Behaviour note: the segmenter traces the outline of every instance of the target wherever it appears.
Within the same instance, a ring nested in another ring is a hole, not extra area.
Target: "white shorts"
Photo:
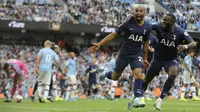
[[[112,81],[111,84],[112,87],[117,87],[117,83],[118,85],[117,81]]]
[[[39,71],[39,72],[38,76],[37,81],[43,83],[41,84],[50,85],[51,77],[52,73],[51,72],[47,72]]]
[[[69,75],[68,73],[67,77],[69,77],[69,84],[77,84],[77,82],[76,75]]]
[[[183,71],[183,83],[186,84],[190,84],[195,82],[195,80],[194,76],[192,77],[190,77],[190,73],[187,71]]]

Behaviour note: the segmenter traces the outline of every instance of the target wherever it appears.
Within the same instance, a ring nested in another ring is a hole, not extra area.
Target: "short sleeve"
[[[67,66],[69,66],[70,62],[70,60],[68,59],[65,64]]]
[[[184,63],[189,65],[189,61],[188,57],[185,57],[184,62]]]
[[[42,49],[41,49],[38,54],[38,55],[42,55],[43,51]]]
[[[55,53],[55,60],[58,61],[59,60],[59,56]]]
[[[152,27],[149,23],[149,26],[148,31],[147,29],[145,36],[144,34],[144,39],[142,40],[147,41],[148,41],[150,37],[150,34],[152,30]],[[145,30],[144,31],[145,33]]]
[[[152,30],[156,31],[157,34],[159,32],[160,24],[154,23],[156,24],[151,24],[152,26]]]
[[[126,26],[128,22],[131,18],[128,18],[128,19],[117,27],[115,31],[118,35],[122,35],[124,32],[124,27]]]
[[[192,38],[188,33],[188,32],[182,29],[180,29],[182,39],[186,41],[186,42],[190,42],[194,40]]]

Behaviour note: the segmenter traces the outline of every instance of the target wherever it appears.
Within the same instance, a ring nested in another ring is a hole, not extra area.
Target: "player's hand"
[[[90,53],[93,53],[97,51],[100,47],[101,46],[97,43],[92,43],[93,46],[88,49]]]
[[[147,60],[143,60],[142,63],[142,65],[146,68],[150,65],[148,61]]]
[[[39,73],[39,72],[38,68],[36,68],[34,69],[37,74]]]
[[[181,52],[185,50],[186,50],[186,46],[184,45],[179,45],[177,48],[178,51]]]
[[[190,78],[192,78],[193,77],[193,73],[190,72]]]
[[[149,51],[150,49],[150,52],[155,52],[155,49],[152,47],[150,47]]]

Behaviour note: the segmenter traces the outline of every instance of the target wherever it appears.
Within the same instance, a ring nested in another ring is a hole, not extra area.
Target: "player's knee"
[[[116,81],[120,78],[121,74],[121,73],[114,72],[112,75],[112,80]]]
[[[142,69],[135,69],[133,72],[135,79],[139,79],[144,80],[145,77],[143,73],[142,74]]]
[[[50,85],[45,85],[44,88],[47,92],[48,91],[50,87],[48,86]]]
[[[176,74],[172,74],[167,78],[170,78],[174,80],[175,80],[175,79],[177,75]]]

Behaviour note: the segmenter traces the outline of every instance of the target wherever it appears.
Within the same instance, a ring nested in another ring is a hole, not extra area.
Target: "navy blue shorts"
[[[125,68],[129,63],[131,68],[133,70],[136,68],[142,68],[142,62],[141,64],[142,57],[137,55],[133,56],[119,56],[116,61],[115,66],[115,67],[114,71],[120,73],[122,73]]]
[[[166,61],[158,61],[154,59],[151,61],[151,62],[149,67],[147,71],[147,75],[153,75],[158,76],[160,71],[161,71],[162,67],[164,67],[165,71],[168,72],[169,68],[173,66],[177,66],[179,69],[179,64],[177,60],[177,59]]]

